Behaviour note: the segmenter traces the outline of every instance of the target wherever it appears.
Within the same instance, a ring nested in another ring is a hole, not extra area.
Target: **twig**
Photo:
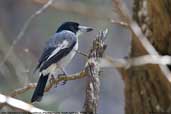
[[[45,89],[45,92],[48,92],[53,86],[58,84],[59,82],[73,80],[84,78],[86,75],[85,71],[84,70],[80,72],[66,77],[67,76],[61,76],[57,78],[55,78],[55,80],[51,83],[48,84]],[[20,94],[22,94],[27,91],[35,88],[37,84],[38,83],[31,83],[27,85],[22,88],[14,90],[10,95],[9,93],[9,96],[14,97]]]
[[[88,55],[85,53],[78,50],[74,50],[76,53],[81,55],[87,58],[88,58]]]
[[[16,109],[20,109],[20,110],[32,113],[35,112],[39,112],[39,113],[43,112],[47,112],[47,111],[37,108],[30,104],[24,102],[20,100],[7,96],[0,94],[0,109],[4,106],[8,106],[12,107]]]
[[[121,21],[117,21],[113,19],[112,18],[111,23],[116,24],[118,24],[125,27],[128,27],[128,23]]]
[[[45,5],[33,14],[27,19],[20,31],[18,35],[17,36],[17,37],[12,43],[6,54],[4,58],[0,64],[0,68],[1,68],[10,55],[15,45],[21,40],[25,33],[32,20],[37,16],[39,15],[52,4],[54,0],[49,0]]]
[[[86,77],[86,72],[84,70],[80,72],[72,75],[70,76],[65,77],[67,76],[60,76],[60,77],[56,79],[45,88],[45,92],[48,92],[53,86],[58,84],[59,82],[64,81],[74,80],[79,79]]]
[[[45,91],[46,92],[47,92],[54,86],[63,81],[65,81],[74,80],[83,78],[87,75],[86,74],[85,70],[84,70],[80,72],[69,76],[68,77],[64,76],[61,76],[56,78],[50,83],[46,86]],[[37,84],[38,83],[31,83],[27,85],[22,88],[18,89],[17,89],[10,94],[9,96],[14,97],[20,94],[22,94],[27,91],[32,89],[36,89],[35,88]],[[2,102],[0,102],[0,109],[4,106],[6,105],[10,105],[10,104]],[[13,104],[12,107],[16,107],[20,109],[22,108],[15,106],[17,105],[15,105]],[[1,101],[1,98],[0,96],[0,101]],[[36,111],[36,109],[33,110]],[[22,107],[22,105],[20,106]],[[3,101],[3,98],[2,100]]]
[[[9,96],[14,97],[27,91],[35,88],[37,84],[38,83],[29,83],[29,84],[25,86],[22,88],[17,89],[12,92]]]
[[[26,86],[22,88],[16,90],[9,95],[12,96],[10,97],[5,96],[0,94],[0,109],[5,106],[7,106],[14,107],[14,108],[29,112],[46,112],[46,111],[39,109],[31,105],[19,100],[12,98],[11,97],[14,97],[17,95],[21,94],[27,91],[35,88],[37,84],[38,83],[31,83]],[[53,86],[58,84],[59,82],[64,81],[74,80],[84,78],[86,76],[86,72],[84,70],[80,72],[69,76],[68,77],[64,76],[59,77],[53,80],[53,82],[48,84],[46,88],[45,87],[45,92],[48,92]],[[75,114],[82,114],[82,112],[78,112]]]
[[[114,58],[107,56],[102,58],[101,57],[99,61],[100,61],[99,63],[100,67],[104,68],[109,67],[119,68],[123,68],[127,69],[134,66],[141,66],[147,64],[152,64],[167,65],[171,65],[171,56],[165,55],[167,56],[163,56],[149,55],[143,55],[145,56],[141,56],[132,58],[121,58],[115,59],[117,58],[113,59]],[[94,61],[94,59],[89,60],[91,59],[88,60],[90,61]]]

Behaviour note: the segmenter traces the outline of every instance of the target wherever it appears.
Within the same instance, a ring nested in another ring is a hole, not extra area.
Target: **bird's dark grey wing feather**
[[[57,53],[49,59],[43,63],[43,64],[40,68],[40,72],[45,69],[49,67],[51,64],[56,63],[69,53],[73,48],[76,43],[77,42],[73,42],[72,45],[69,46],[69,47],[62,49]]]
[[[49,67],[51,64],[56,63],[62,58],[65,56],[72,50],[76,43],[76,37],[72,32],[72,34],[69,32],[63,32],[59,33],[56,33],[47,43],[47,45],[43,52],[42,56],[40,57],[39,62],[36,68],[37,70],[38,68],[40,72],[45,69]],[[67,43],[62,47],[59,45],[66,41]],[[58,50],[58,51],[54,53],[56,54],[52,53],[56,50]],[[58,49],[59,47],[59,51]]]
[[[40,68],[41,64],[48,59],[49,55],[57,48],[55,47],[48,47],[50,48],[45,48],[42,55],[41,56],[39,60],[39,62],[36,68],[35,67],[35,71]]]

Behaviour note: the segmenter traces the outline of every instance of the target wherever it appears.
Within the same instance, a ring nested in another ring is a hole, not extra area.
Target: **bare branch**
[[[149,55],[148,55],[143,55],[145,56],[141,56],[132,58],[120,58],[116,59],[118,58],[113,59],[113,58],[108,56],[101,58],[99,63],[100,67],[104,67],[102,68],[108,67],[121,68],[125,68],[127,69],[134,66],[141,66],[147,64],[152,64],[167,65],[171,65],[171,56],[166,55],[166,56]],[[94,59],[91,59],[91,61],[94,61]]]
[[[88,78],[86,90],[86,96],[85,100],[84,107],[85,112],[89,112],[90,113],[95,114],[97,113],[97,109],[99,101],[100,91],[100,75],[101,69],[99,63],[100,62],[99,59],[102,58],[104,52],[106,48],[106,45],[104,43],[105,38],[106,40],[107,30],[100,32],[99,33],[96,40],[93,41],[93,45],[91,51],[90,49],[89,58],[90,59],[87,64],[86,71],[88,75]],[[94,61],[90,61],[93,60],[90,58],[93,58]]]
[[[47,112],[47,111],[37,108],[30,104],[24,102],[20,100],[7,96],[0,94],[0,108],[4,107],[2,106],[7,106],[12,107],[16,109],[20,109],[20,110],[33,113],[34,112]]]
[[[79,79],[84,78],[86,76],[86,72],[84,70],[80,72],[72,75],[66,76],[68,77],[64,76],[60,76],[60,77],[54,79],[53,82],[49,83],[48,84],[45,89],[45,92],[47,92],[54,86],[63,81],[66,81]],[[36,89],[35,88],[37,84],[38,83],[31,83],[27,85],[22,88],[14,90],[9,96],[14,97],[20,94],[22,94],[27,91],[32,89]]]
[[[60,76],[60,77],[56,79],[45,88],[45,92],[48,92],[53,86],[58,84],[59,82],[64,81],[74,80],[79,79],[86,77],[86,72],[84,70],[80,72],[66,77],[67,76]]]
[[[25,86],[22,88],[17,89],[12,92],[9,96],[14,97],[27,91],[35,88],[37,84],[38,83],[29,83],[29,84]]]
[[[29,112],[47,112],[41,109],[39,109],[31,105],[19,100],[9,97],[5,96],[0,94],[0,109],[5,106],[7,106],[14,107],[14,108]],[[64,76],[62,76],[58,78],[54,79],[52,83],[49,83],[45,89],[45,92],[47,92],[55,85],[56,85],[62,81],[66,81],[80,79],[85,77],[86,76],[86,72],[84,70],[80,72],[69,76],[68,77]],[[22,88],[16,90],[10,94],[10,96],[15,97],[15,96],[23,93],[27,91],[35,88],[37,84],[38,83],[31,83],[26,86]],[[82,114],[81,112],[77,112],[76,114]]]
[[[121,21],[117,21],[112,19],[111,22],[111,23],[121,25],[121,26],[128,27],[128,23]]]
[[[85,70],[84,70],[80,72],[69,76],[68,77],[64,76],[59,76],[61,77],[56,78],[50,83],[46,86],[45,91],[46,92],[47,92],[54,86],[63,81],[66,81],[79,79],[83,78],[87,75],[86,74]],[[27,85],[22,88],[18,89],[17,89],[10,94],[9,96],[14,97],[20,94],[22,94],[27,91],[32,89],[36,89],[35,88],[37,84],[38,83],[31,83]],[[11,105],[7,103],[7,104],[5,103],[7,102],[2,99],[2,103],[1,101],[1,96],[0,97],[0,109],[4,106],[6,105]],[[18,107],[14,104],[12,104],[12,107],[15,107],[20,109],[22,108]],[[4,98],[5,100],[6,97],[2,97],[3,98]],[[24,110],[27,111],[29,110]],[[22,104],[21,106],[23,106]],[[35,108],[34,110],[36,110]]]

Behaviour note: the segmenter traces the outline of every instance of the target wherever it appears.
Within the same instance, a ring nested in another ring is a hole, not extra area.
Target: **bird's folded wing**
[[[45,69],[47,68],[52,64],[56,63],[69,53],[73,48],[76,42],[69,42],[69,41],[65,39],[66,40],[64,40],[55,47],[50,47],[44,50],[44,51],[41,57],[40,58],[39,63],[37,68],[41,69],[40,70],[40,72]]]

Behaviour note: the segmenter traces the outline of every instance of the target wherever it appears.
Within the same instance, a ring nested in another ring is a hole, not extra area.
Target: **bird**
[[[66,74],[64,70],[64,69],[73,58],[77,52],[78,50],[78,37],[81,33],[88,32],[92,31],[94,28],[85,26],[81,26],[78,22],[71,21],[67,21],[60,25],[54,35],[46,42],[45,47],[39,59],[37,66],[34,71],[38,71],[39,73],[39,78],[38,82],[31,99],[31,103],[36,102],[42,101],[41,100],[44,94],[44,90],[49,76],[53,76],[58,70],[62,71],[65,76]]]

